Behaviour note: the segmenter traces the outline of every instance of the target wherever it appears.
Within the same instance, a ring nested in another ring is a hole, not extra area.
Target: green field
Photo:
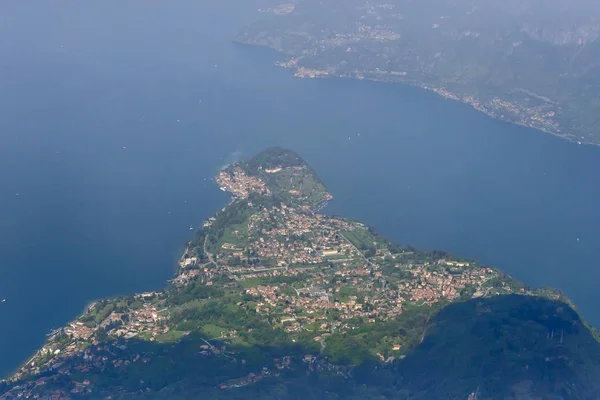
[[[158,342],[165,343],[176,342],[186,335],[186,333],[182,331],[172,330],[170,330],[170,331],[157,336],[156,339]]]
[[[228,329],[214,324],[205,324],[202,328],[202,332],[207,335],[210,339],[219,338],[221,337],[221,333],[226,331],[227,333]]]

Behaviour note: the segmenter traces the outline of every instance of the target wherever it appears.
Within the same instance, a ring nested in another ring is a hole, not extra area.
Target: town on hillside
[[[243,165],[234,165],[218,174],[216,184],[233,195],[231,202],[207,221],[187,245],[169,290],[95,302],[77,320],[51,333],[45,345],[5,384],[11,389],[0,396],[1,400],[24,398],[69,398],[73,395],[96,393],[99,384],[89,377],[101,370],[128,371],[161,362],[155,351],[148,350],[143,344],[184,343],[186,338],[198,341],[192,354],[215,363],[239,363],[240,375],[215,384],[221,390],[235,389],[277,376],[295,364],[343,375],[343,368],[361,361],[356,357],[374,357],[385,364],[401,358],[423,339],[431,315],[442,306],[457,301],[509,293],[537,294],[495,269],[438,252],[424,252],[397,246],[360,222],[325,215],[315,211],[315,204],[332,199],[311,169],[301,166],[272,165],[259,169],[261,174],[251,175]],[[300,344],[314,350],[298,357],[289,354],[254,367],[243,352],[251,343],[266,344],[275,339]],[[52,383],[70,376],[69,391],[51,391]],[[342,344],[353,337],[362,338],[363,353]],[[135,381],[140,390],[150,390],[149,383]],[[402,329],[403,318],[414,318]]]

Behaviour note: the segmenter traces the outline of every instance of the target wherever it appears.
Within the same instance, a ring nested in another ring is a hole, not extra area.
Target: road
[[[204,241],[203,246],[203,250],[205,255],[208,257],[209,261],[209,262],[204,265],[206,265],[211,263],[216,265],[215,261],[214,261],[212,253],[208,252],[206,246],[208,238],[208,234],[207,234]]]
[[[370,261],[352,242],[341,233],[340,234],[354,249],[367,263],[370,266],[374,268],[378,268],[378,266]]]

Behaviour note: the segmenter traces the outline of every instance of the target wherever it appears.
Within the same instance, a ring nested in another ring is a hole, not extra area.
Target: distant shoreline
[[[503,115],[498,115],[498,111],[492,110],[473,96],[464,95],[460,95],[440,87],[415,81],[401,80],[400,75],[385,74],[384,76],[391,79],[378,78],[371,72],[366,72],[362,74],[355,72],[351,74],[330,74],[329,71],[308,69],[297,65],[298,59],[287,53],[271,46],[243,41],[235,38],[234,43],[250,47],[268,49],[273,51],[288,58],[287,61],[278,60],[274,63],[277,67],[294,70],[294,77],[302,79],[340,79],[361,80],[391,84],[398,84],[417,88],[436,93],[440,97],[468,105],[477,111],[494,119],[516,125],[536,130],[556,137],[577,145],[589,145],[599,147],[600,143],[587,141],[572,134],[563,132],[557,127],[551,129],[525,121],[521,121],[508,118]],[[493,101],[502,102],[500,98],[494,98]],[[526,110],[519,106],[520,111]],[[550,124],[550,121],[546,121],[546,125]]]

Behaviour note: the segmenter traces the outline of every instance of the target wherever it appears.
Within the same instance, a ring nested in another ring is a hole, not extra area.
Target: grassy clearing
[[[172,330],[170,331],[165,333],[157,336],[156,339],[158,342],[167,343],[176,342],[182,338],[186,333],[182,331]]]
[[[244,279],[237,282],[244,288],[244,289],[263,285],[267,283],[267,280],[263,278],[247,278],[249,279]]]
[[[228,330],[229,329],[213,324],[205,324],[202,328],[203,333],[212,339],[216,338],[220,338],[223,331],[227,332]]]
[[[373,235],[367,230],[360,229],[356,229],[352,231],[342,231],[343,236],[347,238],[353,245],[360,249],[373,246],[373,242],[376,242],[377,238]]]

